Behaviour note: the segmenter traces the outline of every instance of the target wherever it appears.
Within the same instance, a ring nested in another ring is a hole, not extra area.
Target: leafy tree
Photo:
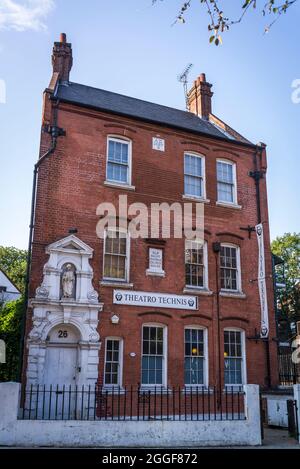
[[[240,5],[236,7],[238,11],[236,18],[231,18],[227,16],[224,10],[225,0],[200,0],[201,5],[206,11],[209,17],[208,30],[210,33],[210,42],[218,45],[222,43],[222,38],[221,34],[230,29],[230,27],[241,22],[244,18],[250,8],[259,9],[262,15],[271,18],[265,28],[265,32],[268,32],[273,24],[279,19],[281,15],[286,13],[290,7],[299,0],[262,0],[260,3],[259,0],[241,0]],[[186,0],[182,5],[180,10],[173,24],[178,22],[185,23],[185,15],[188,9],[192,6],[193,0]],[[152,0],[152,4],[158,3],[158,0]]]
[[[272,253],[281,258],[284,262],[282,270],[277,269],[277,281],[280,283],[285,283],[285,288],[278,290],[278,297],[277,297],[279,313],[279,321],[283,321],[286,323],[288,330],[288,335],[291,336],[293,331],[291,327],[296,321],[300,321],[300,233],[286,233],[282,236],[278,237],[272,242],[271,247]]]
[[[22,293],[24,292],[25,278],[26,273],[27,257],[27,251],[23,250],[13,247],[8,247],[0,246],[0,267],[9,277]]]
[[[20,351],[21,320],[24,309],[24,299],[22,297],[17,300],[6,303],[0,307],[0,339],[4,340],[6,347],[6,363],[0,363],[0,381],[18,380],[19,359]]]

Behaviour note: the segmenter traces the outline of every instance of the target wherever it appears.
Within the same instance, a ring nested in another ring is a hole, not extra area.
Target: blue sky
[[[58,40],[60,32],[67,32],[68,41],[72,42],[74,62],[70,80],[178,108],[184,108],[183,87],[177,80],[177,76],[189,62],[194,64],[190,77],[191,81],[203,71],[213,86],[213,112],[253,142],[264,141],[268,146],[268,187],[271,234],[272,238],[288,231],[300,231],[299,142],[300,105],[292,102],[292,81],[300,79],[299,38],[300,2],[278,21],[267,35],[262,35],[266,21],[256,12],[251,12],[242,25],[238,25],[223,36],[223,45],[218,47],[208,44],[207,15],[197,0],[186,16],[186,24],[171,25],[182,2],[178,0],[163,0],[152,6],[150,0],[0,0],[0,240],[0,245],[14,245],[24,249],[27,245],[33,167],[38,155],[42,105],[42,91],[48,85],[51,74],[51,52],[54,39]],[[1,104],[1,86],[6,85],[6,102]],[[233,1],[224,0],[223,4],[233,9]]]

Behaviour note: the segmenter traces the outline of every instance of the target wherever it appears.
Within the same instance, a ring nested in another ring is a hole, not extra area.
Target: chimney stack
[[[203,73],[194,81],[194,85],[188,93],[188,107],[189,111],[195,114],[204,119],[208,120],[210,115],[212,111],[211,104],[211,100],[213,93],[211,90],[212,85],[206,81],[206,77],[204,73]]]
[[[60,33],[60,41],[54,43],[52,58],[53,73],[58,73],[60,82],[65,83],[69,82],[70,69],[71,71],[73,61],[72,54],[72,48],[71,43],[67,43],[66,33]]]

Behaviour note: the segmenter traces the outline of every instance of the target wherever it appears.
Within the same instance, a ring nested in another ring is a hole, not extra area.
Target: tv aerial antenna
[[[188,79],[188,75],[193,65],[191,62],[190,64],[188,64],[182,73],[177,77],[179,82],[183,83],[184,93],[185,98],[186,110],[188,110],[188,100],[187,93],[188,95],[187,87]]]

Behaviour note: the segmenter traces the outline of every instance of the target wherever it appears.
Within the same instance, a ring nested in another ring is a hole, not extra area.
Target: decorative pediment
[[[92,283],[93,275],[93,270],[89,262],[93,255],[93,249],[73,234],[56,241],[46,247],[46,253],[50,256],[43,270],[43,281],[36,291],[36,295],[35,299],[47,303],[55,301],[61,303],[71,302],[74,306],[84,304],[95,305],[99,305],[98,293],[94,288]]]
[[[82,254],[84,254],[91,257],[93,253],[93,249],[77,237],[72,234],[55,242],[46,247],[46,253],[49,254],[52,252],[71,251],[78,251]]]

